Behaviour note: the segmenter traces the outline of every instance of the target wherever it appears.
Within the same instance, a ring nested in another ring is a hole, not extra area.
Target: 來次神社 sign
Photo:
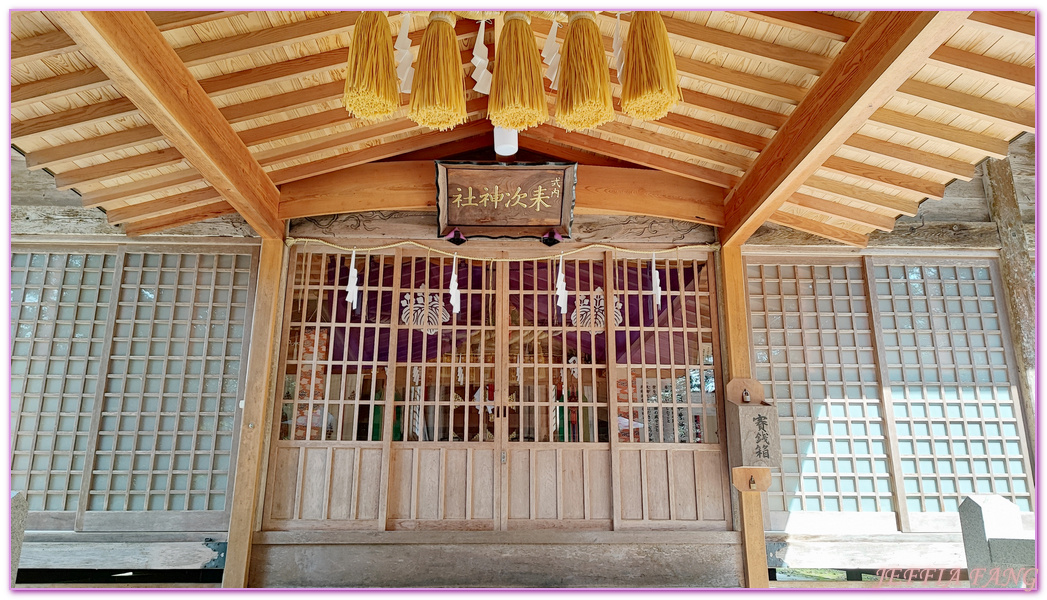
[[[576,167],[575,163],[515,164],[485,164],[436,161],[439,235],[444,237],[457,229],[466,237],[540,237],[554,231],[564,237],[569,237],[573,214]]]

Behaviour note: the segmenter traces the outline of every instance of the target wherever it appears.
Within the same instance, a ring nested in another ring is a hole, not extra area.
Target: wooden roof
[[[640,185],[633,212],[707,222],[720,228],[724,243],[740,243],[766,220],[860,247],[871,230],[890,230],[899,215],[913,215],[924,198],[939,199],[952,179],[969,180],[981,159],[1006,156],[1008,140],[1034,128],[1035,41],[1033,12],[941,12],[937,13],[664,11],[680,75],[684,99],[665,119],[643,123],[617,113],[615,121],[595,130],[568,133],[551,123],[520,133],[521,149],[608,169],[649,168],[669,173],[648,203]],[[375,199],[339,192],[332,182],[357,180],[355,169],[372,162],[411,158],[400,165],[492,148],[485,96],[467,91],[469,122],[447,132],[433,132],[406,119],[406,106],[392,119],[372,124],[349,118],[341,106],[346,50],[358,12],[220,11],[126,13],[12,12],[12,145],[26,155],[28,167],[52,171],[58,188],[78,190],[86,207],[101,207],[132,236],[237,211],[263,236],[281,237],[286,217],[375,208]],[[462,19],[456,27],[466,74],[478,27],[477,22]],[[421,209],[432,205],[431,189],[399,194],[384,207]],[[415,52],[427,21],[426,13],[409,13]],[[598,16],[608,54],[616,21],[614,12]],[[536,16],[531,23],[541,44],[552,24]],[[372,195],[397,182],[369,179]],[[629,212],[629,205],[620,197],[606,212]],[[389,17],[395,33],[404,14],[392,12]],[[310,205],[318,189],[332,195]],[[487,27],[485,42],[493,49],[493,27]],[[612,70],[615,98],[621,90]],[[587,210],[601,211],[594,199]]]

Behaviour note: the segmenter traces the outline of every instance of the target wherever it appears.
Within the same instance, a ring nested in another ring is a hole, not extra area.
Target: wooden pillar
[[[769,489],[771,481],[770,467],[734,467],[732,471],[732,484],[737,489],[740,498],[744,551],[743,561],[746,566],[746,588],[769,588],[767,565],[766,546],[764,531],[762,494]]]
[[[751,378],[751,365],[749,332],[747,312],[747,278],[739,246],[724,246],[721,250],[724,299],[723,310],[728,351],[727,363],[729,380],[740,378]]]
[[[1034,410],[1036,357],[1035,352],[1035,324],[1036,320],[1035,303],[1035,265],[1027,249],[1025,232],[1015,189],[1015,183],[1009,159],[989,159],[983,164],[984,172],[983,180],[991,217],[998,227],[1000,242],[1000,268],[1007,305],[1011,338],[1014,345],[1017,367],[1020,374],[1018,384],[1022,395],[1021,404],[1029,448],[1035,447],[1035,414]]]
[[[756,490],[749,487],[747,474],[744,487],[735,486],[738,511],[736,523],[740,526],[744,542],[743,566],[746,588],[768,588],[766,544],[763,520],[763,494],[770,485],[770,466],[780,466],[780,445],[775,407],[763,404],[763,385],[752,378],[750,335],[747,304],[748,294],[747,276],[739,245],[732,244],[721,247],[723,337],[726,342],[727,360],[727,384],[724,389],[726,421],[726,432],[729,464],[735,474],[745,470],[759,473],[760,488]],[[762,447],[770,453],[757,453],[753,417],[758,414],[762,416],[761,430],[771,442]]]
[[[230,588],[246,588],[252,537],[256,527],[261,471],[271,416],[275,383],[274,372],[277,358],[287,265],[287,248],[282,240],[263,239],[259,263],[249,351],[247,359],[247,387],[245,391],[231,509],[228,542],[222,586]]]

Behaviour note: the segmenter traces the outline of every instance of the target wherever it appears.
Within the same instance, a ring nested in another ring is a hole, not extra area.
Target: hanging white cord
[[[557,90],[558,69],[560,58],[560,49],[556,34],[559,24],[554,18],[553,20],[542,51],[543,62],[548,66],[545,76],[551,81],[551,89]]]
[[[561,315],[566,314],[567,306],[567,295],[563,262],[563,254],[561,253],[556,284],[556,289],[557,303]]]
[[[663,292],[661,287],[660,274],[656,267],[656,257],[652,252],[652,260],[651,264],[652,276],[652,285],[655,302],[655,304],[660,310],[661,304]]]
[[[359,296],[359,286],[358,281],[359,273],[356,267],[355,258],[356,260],[356,251],[354,248],[350,261],[349,281],[346,289],[347,295],[347,300],[353,311],[357,308]]]
[[[457,254],[456,252],[452,260],[452,268],[451,279],[449,287],[449,293],[451,306],[454,314],[458,314],[460,311],[460,301],[461,297],[459,289],[457,266]]]
[[[624,59],[623,42],[621,32],[621,13],[616,13],[616,23],[613,36],[612,48],[613,52],[612,57],[612,64],[615,69],[617,77],[621,82],[621,75],[624,64]]]
[[[486,95],[490,95],[490,89],[493,78],[492,74],[488,68],[490,61],[487,47],[484,42],[486,21],[481,20],[471,61],[475,68],[471,76],[476,83],[472,89],[477,92]]]
[[[412,85],[414,70],[412,66],[411,41],[409,37],[410,29],[410,13],[406,12],[403,15],[400,30],[394,45],[395,52],[395,56],[397,63],[397,74],[400,81],[400,93],[410,93]]]

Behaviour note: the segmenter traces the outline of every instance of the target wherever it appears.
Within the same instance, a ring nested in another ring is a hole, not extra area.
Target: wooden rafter
[[[418,128],[415,123],[405,118],[399,118],[357,128],[323,137],[282,146],[253,155],[254,160],[264,167],[269,167],[330,149],[379,139],[384,136],[398,134]],[[186,169],[181,171],[120,185],[87,192],[82,195],[85,206],[99,206],[115,200],[128,200],[162,192],[177,187],[201,183],[205,180],[196,169]],[[486,97],[467,102],[467,110],[473,114],[483,114],[486,110]]]
[[[257,87],[263,87],[324,73],[344,67],[347,50],[340,48],[321,53],[208,78],[198,82],[208,96],[215,97],[230,94]],[[31,136],[51,135],[79,127],[138,114],[137,108],[124,97],[30,119],[12,124],[12,140]],[[475,22],[463,21],[460,30],[468,32],[458,37],[466,39],[474,38],[478,27]],[[470,63],[471,50],[463,53],[463,63]]]
[[[727,173],[687,162],[670,158],[617,143],[577,133],[570,133],[547,124],[521,132],[520,136],[569,145],[593,152],[616,158],[721,187],[731,188],[738,178]]]
[[[974,11],[970,17],[970,22],[980,27],[987,28],[995,33],[1002,33],[1006,35],[1016,34],[1027,37],[1035,37],[1036,32],[1035,17],[1008,11]]]
[[[284,219],[372,210],[427,210],[435,208],[436,192],[433,162],[427,161],[374,163],[338,171],[281,186],[280,216]],[[666,173],[645,172],[643,177],[637,177],[635,169],[579,165],[576,189],[576,210],[581,213],[600,214],[641,214],[718,225],[722,222],[722,189]]]
[[[943,45],[930,55],[928,62],[933,65],[1024,89],[1032,93],[1035,83],[1035,69]],[[736,14],[842,41],[848,40],[860,24],[857,22],[813,11],[763,11],[730,11]],[[998,23],[1008,23],[1015,27],[1019,23],[1027,25],[1030,19],[1011,13],[1003,13],[1004,17],[991,14],[987,17],[980,17]],[[979,12],[973,12],[967,23],[983,24],[978,21]]]
[[[12,66],[76,51],[77,45],[69,35],[62,31],[55,31],[35,36],[13,41],[11,47],[11,62]],[[160,11],[147,13],[159,30],[163,32],[230,17],[247,11]]]
[[[163,137],[155,127],[149,125],[26,154],[29,169],[52,168],[56,165],[107,152],[111,152],[161,140]],[[221,113],[230,123],[234,124],[341,98],[344,88],[344,81],[335,81],[245,103],[227,106],[221,109]],[[250,146],[282,137],[297,135],[320,128],[329,127],[351,121],[343,109],[327,111],[325,118],[310,115],[260,128],[241,131],[239,135]],[[156,156],[157,164],[151,167],[147,159],[136,162],[137,172],[148,170],[164,162],[164,157]],[[466,64],[471,57],[471,52],[463,52],[463,59]]]
[[[983,135],[975,132],[962,129],[883,108],[880,108],[870,116],[870,121],[877,126],[881,126],[907,133],[914,134],[954,145],[995,158],[1002,158],[1007,156],[1008,148],[1008,141]]]
[[[348,11],[296,22],[278,27],[211,40],[175,49],[178,56],[189,67],[261,52],[347,31],[353,27],[360,13],[353,11]],[[12,107],[18,107],[105,86],[111,84],[106,75],[96,67],[13,86],[11,94]],[[465,21],[460,32],[476,31],[477,23]],[[419,43],[423,31],[415,31],[412,36],[413,45]]]
[[[519,147],[580,164],[591,164],[599,166],[611,166],[642,169],[647,170],[648,168],[631,162],[599,154],[595,152],[539,138],[524,136],[519,136],[518,141]]]
[[[814,176],[807,179],[800,189],[804,187],[827,193],[874,207],[890,210],[908,216],[915,216],[918,210],[919,202],[882,192],[841,182],[837,180]]]
[[[415,136],[374,145],[356,151],[343,153],[329,158],[284,168],[270,172],[271,179],[278,185],[392,157],[401,154],[493,131],[493,126],[485,119],[478,119],[448,131],[435,131],[415,126],[419,134]],[[475,113],[479,115],[485,114],[485,108]]]
[[[478,120],[446,132],[433,132],[412,138],[379,144],[353,152],[344,153],[328,159],[287,168],[269,173],[273,182],[278,185],[332,171],[373,162],[415,149],[443,144],[465,138],[488,134],[493,130],[488,121]],[[186,223],[169,214],[177,213],[185,217],[191,217],[194,212],[179,209],[208,209],[213,206],[223,204],[224,200],[211,188],[204,188],[114,209],[108,212],[109,223],[130,223],[149,220],[155,223],[157,228],[178,226]]]
[[[687,43],[715,48],[762,62],[783,66],[809,74],[821,74],[833,60],[827,57],[739,34],[734,33],[662,15],[669,38]],[[615,18],[615,12],[604,12],[600,15],[606,20]],[[629,22],[632,16],[626,14],[621,16],[622,22]]]
[[[262,237],[283,238],[284,228],[276,215],[279,193],[256,161],[147,15],[140,12],[70,12],[48,12],[48,17],[56,21],[113,81],[124,95],[134,103],[167,138],[248,222]]]
[[[860,225],[871,227],[884,231],[892,231],[895,224],[895,218],[863,209],[845,205],[837,202],[801,193],[795,193],[786,201],[785,206],[793,206],[805,209],[829,217]]]
[[[236,213],[237,211],[232,205],[224,201],[181,210],[156,217],[144,219],[129,223],[125,227],[126,234],[133,237],[155,233],[178,226],[190,224],[222,216]]]
[[[875,12],[870,15],[842,50],[826,73],[816,82],[805,101],[800,104],[731,194],[727,208],[727,224],[721,232],[721,242],[730,245],[741,244],[797,190],[893,93],[925,61],[926,57],[961,26],[968,13],[957,12]]]
[[[676,54],[677,70],[682,76],[705,80],[724,86],[791,104],[797,104],[806,93],[806,89],[802,87],[693,59],[688,56]],[[539,18],[532,18],[531,24],[539,39],[544,41],[549,31],[551,25],[549,21]],[[605,53],[612,53],[613,40],[607,36],[603,36]],[[562,40],[566,33],[565,28],[558,28],[557,38]]]
[[[215,189],[209,187],[167,197],[161,199],[118,208],[107,211],[107,221],[112,225],[145,220],[170,212],[195,209],[202,206],[224,202],[224,201]]]
[[[1007,105],[923,82],[909,80],[897,89],[897,94],[903,98],[913,100],[1008,127],[1035,133],[1035,115],[1033,111]]]
[[[866,247],[868,243],[868,236],[823,222],[779,210],[766,219],[770,222],[785,226],[855,247]]]

